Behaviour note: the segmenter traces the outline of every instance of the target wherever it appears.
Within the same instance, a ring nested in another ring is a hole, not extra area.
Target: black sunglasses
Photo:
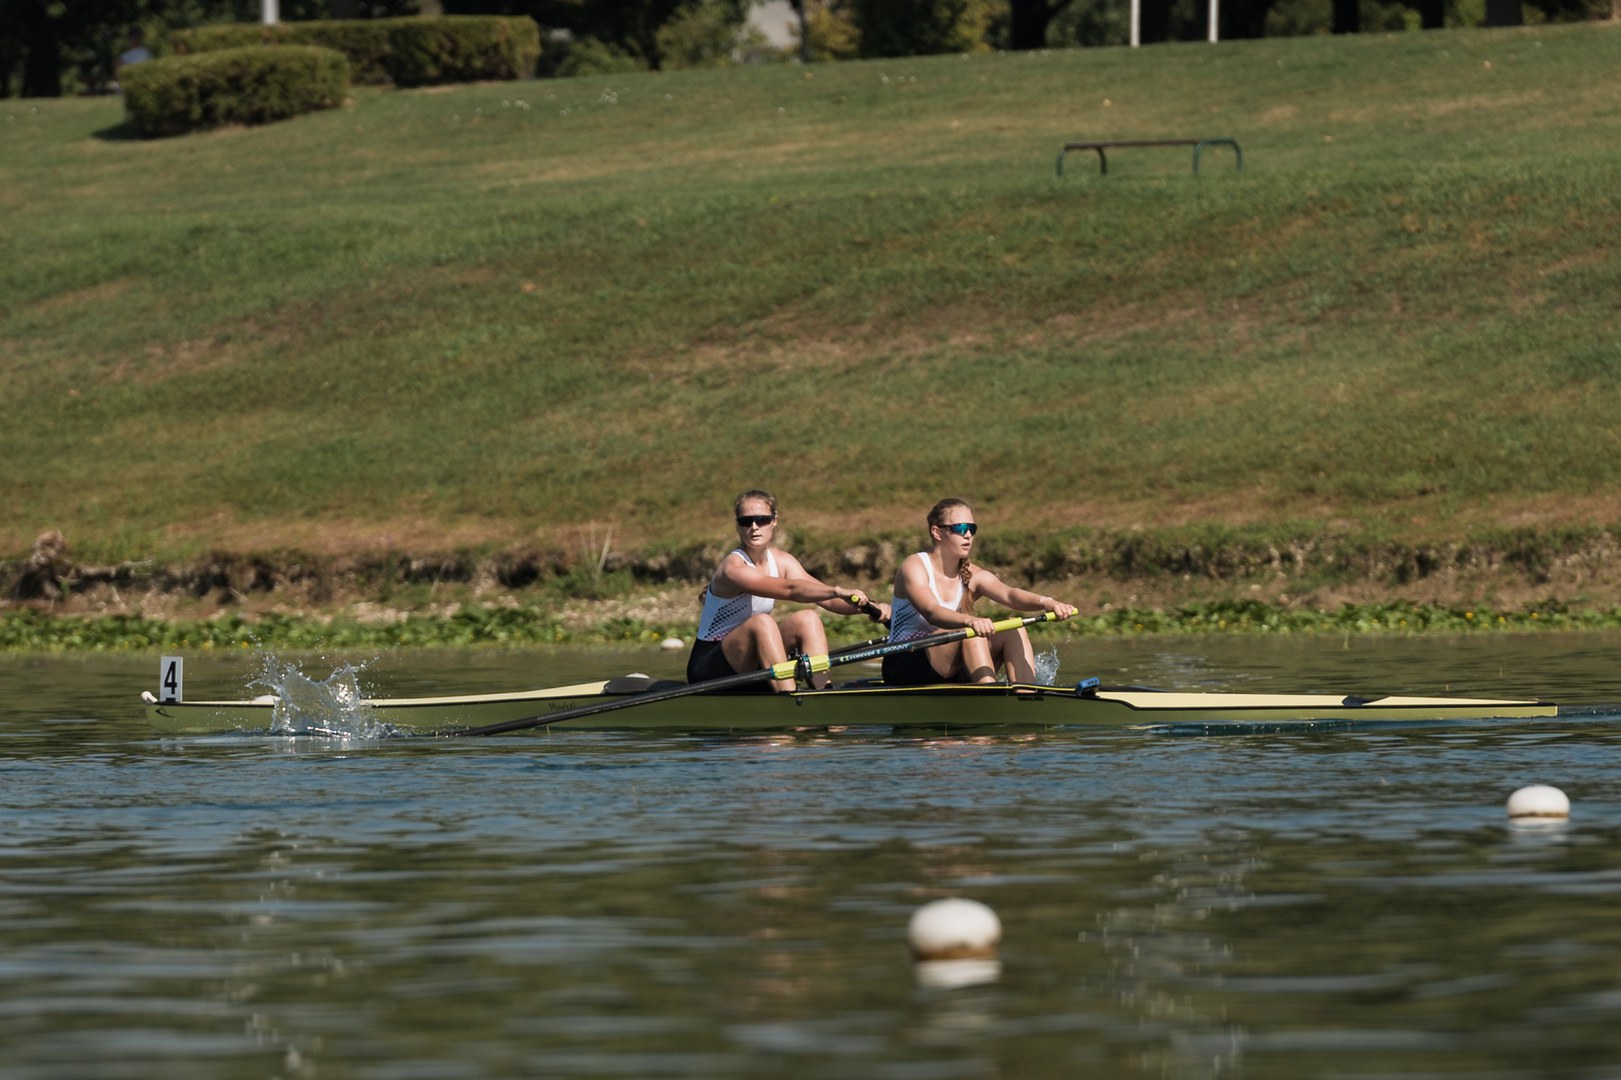
[[[764,527],[775,521],[775,514],[769,515],[737,515],[736,520],[738,527],[745,528],[753,526]]]
[[[953,533],[959,536],[970,537],[975,535],[978,527],[977,523],[969,522],[939,526],[949,533]]]

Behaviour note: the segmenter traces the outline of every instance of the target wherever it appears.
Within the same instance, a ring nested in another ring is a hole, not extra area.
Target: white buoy
[[[660,649],[667,651],[677,651],[683,649],[685,645],[684,641],[677,637],[667,637],[660,642]]]
[[[1545,785],[1531,785],[1517,790],[1508,798],[1507,807],[1508,818],[1516,820],[1535,819],[1558,820],[1568,819],[1570,815],[1570,801],[1564,792],[1557,788]]]
[[[927,903],[914,912],[909,924],[908,935],[914,958],[920,961],[930,961],[995,958],[1001,937],[1001,924],[995,912],[980,902],[962,898],[947,898]]]

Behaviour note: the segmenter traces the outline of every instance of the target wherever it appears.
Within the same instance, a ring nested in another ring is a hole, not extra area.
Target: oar
[[[691,695],[716,692],[766,681],[808,677],[834,667],[937,646],[978,636],[971,628],[962,628],[904,642],[850,648],[831,655],[803,656],[762,669],[645,694],[627,695],[610,701],[447,733],[459,737],[484,736],[554,724],[632,707],[657,703]],[[1009,618],[993,623],[993,632],[1006,631],[1057,618],[1051,611],[1036,615]]]

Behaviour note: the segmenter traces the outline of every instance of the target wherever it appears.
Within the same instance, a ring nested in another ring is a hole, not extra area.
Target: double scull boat
[[[1169,692],[1136,687],[1017,685],[950,685],[898,687],[859,683],[822,690],[806,689],[780,694],[685,694],[653,700],[686,684],[631,676],[521,692],[439,697],[362,699],[348,712],[402,734],[447,735],[534,718],[537,730],[751,731],[854,726],[939,729],[1034,728],[1184,724],[1270,724],[1330,721],[1369,722],[1547,718],[1559,715],[1556,705],[1538,700],[1402,696]],[[277,715],[278,698],[264,696],[249,700],[147,702],[146,718],[159,733],[178,735],[299,730],[300,717]],[[611,703],[621,707],[560,720],[554,728],[546,716]],[[302,718],[320,728],[324,718]]]
[[[1469,719],[1525,719],[1558,716],[1558,706],[1537,700],[1338,694],[1171,693],[1138,687],[1102,687],[1092,678],[1071,686],[1027,684],[938,685],[902,688],[864,680],[836,687],[765,694],[736,692],[763,689],[768,681],[809,683],[814,675],[834,667],[972,637],[975,631],[960,628],[901,643],[869,643],[694,685],[658,680],[642,675],[520,692],[444,697],[366,699],[350,695],[311,716],[270,694],[249,700],[193,701],[183,695],[183,657],[163,657],[160,673],[161,696],[144,693],[148,722],[165,734],[206,734],[236,731],[279,733],[348,731],[360,726],[389,733],[428,735],[488,735],[517,730],[602,729],[702,732],[867,726],[934,729],[1054,728],[1075,726],[1266,725],[1329,722],[1364,723]],[[998,633],[1054,618],[1051,612],[992,623]]]

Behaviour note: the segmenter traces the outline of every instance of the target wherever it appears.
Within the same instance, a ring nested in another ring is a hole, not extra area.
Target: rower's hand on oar
[[[1078,609],[1073,605],[1055,600],[1050,597],[1042,597],[1043,609],[1053,613],[1057,620],[1064,620],[1078,613]]]
[[[979,617],[972,617],[967,628],[972,630],[975,636],[988,638],[997,632],[996,623],[991,619]]]
[[[874,621],[888,623],[888,605],[880,605],[873,602],[863,590],[856,589],[842,593],[841,598]]]
[[[891,618],[890,605],[877,603],[869,600],[865,603],[856,605],[872,621],[886,625],[890,624]]]

